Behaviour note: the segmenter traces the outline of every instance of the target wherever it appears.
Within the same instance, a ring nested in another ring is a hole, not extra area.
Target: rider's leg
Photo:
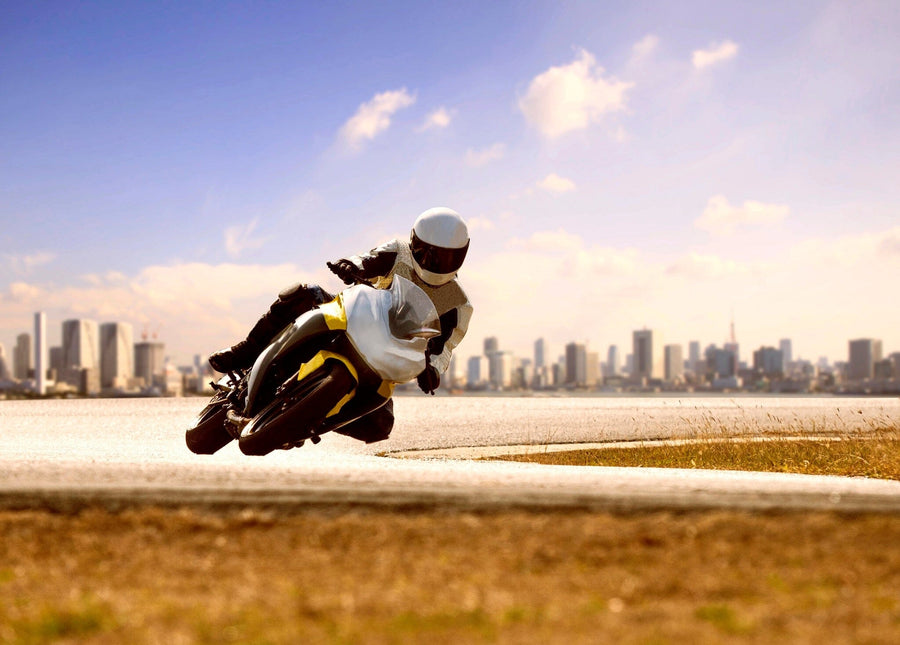
[[[372,443],[388,439],[394,423],[393,406],[393,401],[389,400],[385,405],[370,413],[340,428],[336,432],[368,443]]]
[[[228,348],[212,354],[208,359],[212,368],[221,373],[225,373],[237,369],[245,369],[250,367],[262,351],[280,331],[299,316],[319,304],[330,301],[334,297],[318,286],[298,283],[282,291],[266,313],[261,317],[249,332],[247,338]]]

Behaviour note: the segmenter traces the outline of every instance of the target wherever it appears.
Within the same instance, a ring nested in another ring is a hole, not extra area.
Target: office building
[[[689,347],[688,366],[690,370],[696,374],[700,374],[704,371],[701,365],[701,361],[700,342],[695,340],[689,342]]]
[[[546,366],[546,357],[547,353],[546,348],[546,342],[544,338],[538,338],[534,344],[534,366],[536,371]]]
[[[792,346],[792,340],[787,338],[779,340],[779,349],[782,353],[782,358],[783,362],[782,373],[786,375],[789,373],[790,366],[793,361]]]
[[[35,358],[35,390],[40,395],[46,394],[47,384],[48,358],[48,346],[46,328],[46,314],[42,312],[37,312],[34,314]]]
[[[135,376],[143,380],[145,386],[152,386],[154,383],[154,377],[161,378],[165,372],[165,364],[164,357],[165,347],[164,343],[153,341],[142,341],[134,345],[134,358]]]
[[[669,344],[664,346],[664,380],[668,382],[675,382],[683,380],[684,368],[683,349],[680,344]]]
[[[874,373],[875,363],[882,361],[882,341],[873,339],[859,339],[849,341],[848,380],[853,381],[865,380],[874,378]]]
[[[565,364],[566,368],[565,385],[572,387],[584,387],[587,383],[587,356],[586,345],[573,342],[566,345],[565,350]]]
[[[96,321],[84,319],[73,319],[62,322],[63,368],[94,369],[99,369],[100,365],[99,350],[99,330]]]
[[[754,371],[763,373],[761,374],[771,377],[784,375],[784,359],[782,350],[776,349],[773,347],[762,347],[753,353],[753,367]]]
[[[514,355],[510,352],[493,351],[488,357],[488,375],[490,386],[496,389],[507,389],[511,387],[513,382],[514,362]]]
[[[714,380],[733,377],[737,376],[737,357],[732,349],[719,348],[714,345],[710,345],[705,349],[706,366],[707,374],[711,376]]]
[[[660,332],[645,329],[633,332],[633,366],[632,377],[639,379],[663,379],[665,375],[665,365],[662,338]]]
[[[128,382],[135,374],[134,364],[133,329],[130,324],[118,322],[111,322],[100,325],[100,356],[101,360],[100,379],[100,385],[104,388],[126,388]]]
[[[11,380],[12,376],[5,350],[4,344],[0,343],[0,381],[7,381]]]
[[[484,339],[483,348],[483,353],[485,356],[489,356],[493,353],[499,351],[499,343],[497,337],[488,337]]]
[[[607,355],[606,371],[605,375],[612,377],[617,375],[620,373],[621,361],[618,345],[609,345]]]
[[[34,365],[33,361],[34,355],[31,335],[24,333],[17,336],[15,347],[13,351],[13,361],[14,365],[13,369],[14,377],[18,380],[24,380],[30,378],[33,373]]]
[[[468,359],[466,376],[468,389],[474,389],[481,388],[487,385],[487,381],[486,358],[479,356],[473,356]]]

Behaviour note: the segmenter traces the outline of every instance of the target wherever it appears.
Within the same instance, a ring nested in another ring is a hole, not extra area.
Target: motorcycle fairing
[[[297,381],[301,381],[324,365],[326,360],[337,360],[345,365],[358,385],[360,380],[358,372],[352,362],[343,355],[325,350],[321,350],[311,359],[307,362],[302,364],[298,372]],[[351,391],[338,402],[326,415],[326,419],[339,413],[345,404],[355,396],[357,390],[355,386]]]
[[[417,377],[425,368],[427,338],[422,336],[439,334],[433,328],[439,324],[436,310],[427,295],[405,278],[396,276],[390,290],[379,290],[361,285],[342,292],[348,338],[368,364],[383,380],[395,383],[404,383]],[[418,320],[418,324],[412,326],[397,322],[398,312],[400,316]]]
[[[247,396],[245,403],[245,412],[253,411],[256,399],[266,380],[266,376],[276,359],[314,338],[334,333],[329,324],[329,319],[335,325],[334,320],[327,317],[318,309],[314,309],[301,315],[278,336],[257,358],[249,374]]]

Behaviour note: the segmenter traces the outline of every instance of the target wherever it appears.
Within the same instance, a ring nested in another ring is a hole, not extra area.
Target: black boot
[[[208,360],[211,367],[216,371],[224,374],[237,369],[246,369],[252,366],[255,360],[261,352],[262,347],[248,340],[244,340],[229,348],[221,350],[211,355]]]
[[[259,355],[275,337],[282,330],[299,316],[316,305],[330,300],[331,296],[315,285],[296,284],[280,293],[278,298],[250,331],[246,340],[240,342],[231,347],[212,354],[208,360],[213,369],[223,374],[237,369],[249,369]]]

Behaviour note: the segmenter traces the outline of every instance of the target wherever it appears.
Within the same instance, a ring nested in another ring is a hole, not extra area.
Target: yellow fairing
[[[334,300],[325,304],[319,306],[318,310],[324,317],[327,325],[330,330],[347,330],[347,318],[341,294],[338,294]]]
[[[327,359],[335,359],[342,363],[347,367],[354,379],[358,384],[359,380],[357,371],[351,362],[343,356],[329,351],[321,350],[309,361],[301,365],[298,375],[298,381],[303,380],[323,365]],[[326,416],[326,418],[336,415],[348,401],[350,401],[356,393],[356,387],[344,396]]]

